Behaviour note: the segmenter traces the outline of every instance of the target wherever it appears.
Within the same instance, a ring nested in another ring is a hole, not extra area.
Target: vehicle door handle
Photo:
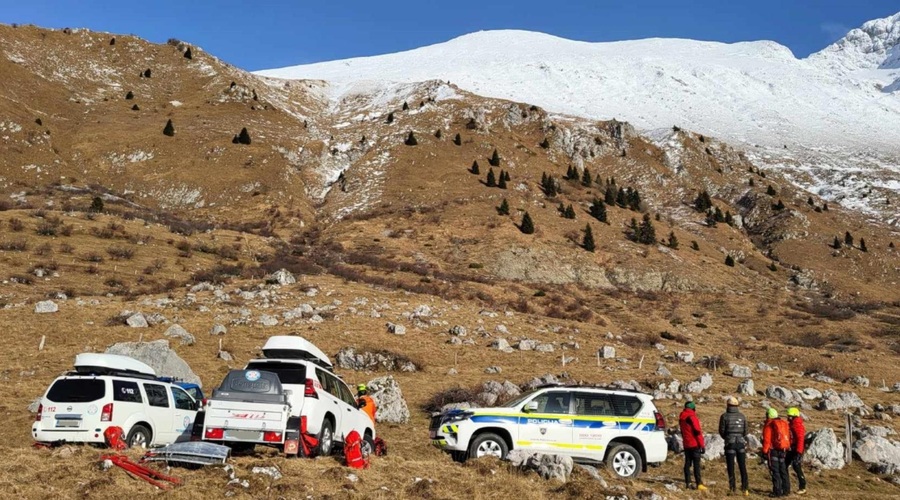
[[[337,401],[333,401],[334,404],[338,404]]]

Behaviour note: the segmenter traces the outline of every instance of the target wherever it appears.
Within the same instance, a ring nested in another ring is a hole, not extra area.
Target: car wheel
[[[329,419],[325,419],[322,424],[322,426],[318,435],[318,444],[317,455],[322,456],[328,456],[332,454],[334,442],[334,425]]]
[[[126,439],[126,442],[129,448],[148,448],[151,442],[151,431],[142,425],[135,425],[130,430]]]
[[[370,433],[366,432],[363,438],[361,445],[361,450],[364,456],[374,456],[375,449],[374,440]]]
[[[508,452],[508,446],[503,438],[493,433],[484,433],[476,437],[471,444],[469,448],[469,457],[474,458],[480,458],[488,456],[493,456],[504,460]]]
[[[451,457],[454,462],[461,463],[465,462],[466,458],[467,452],[463,451],[450,451]]]
[[[231,450],[233,454],[247,454],[252,453],[255,449],[255,444],[251,443],[244,443],[235,442],[231,443],[225,443]]]
[[[613,446],[607,457],[607,464],[617,476],[624,478],[634,478],[638,476],[642,469],[642,460],[640,454],[631,446],[623,444],[618,444]]]

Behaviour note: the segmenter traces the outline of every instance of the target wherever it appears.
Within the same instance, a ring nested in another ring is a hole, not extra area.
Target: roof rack
[[[559,383],[548,383],[537,386],[533,390],[556,387],[554,388],[591,389],[598,389],[610,391],[623,392],[639,394],[648,394],[647,392],[634,389],[622,388],[613,388],[609,386],[572,383],[567,384],[557,382]]]
[[[165,381],[159,380],[156,376],[127,370],[119,370],[103,367],[79,367],[73,371],[67,372],[66,376],[116,376],[124,378],[131,378],[166,383]]]

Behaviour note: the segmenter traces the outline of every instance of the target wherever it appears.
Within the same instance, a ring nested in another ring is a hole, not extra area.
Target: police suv
[[[619,477],[631,478],[646,470],[647,465],[664,462],[667,454],[664,418],[654,405],[651,396],[643,393],[584,386],[554,386],[541,387],[499,407],[448,411],[433,415],[429,432],[433,444],[450,453],[459,461],[486,456],[506,457],[509,451],[515,449],[572,456],[576,462],[606,462]]]

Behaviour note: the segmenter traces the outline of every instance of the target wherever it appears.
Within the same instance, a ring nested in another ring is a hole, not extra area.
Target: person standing
[[[364,383],[357,386],[357,407],[365,412],[370,418],[374,425],[375,421],[377,408],[374,399],[368,395],[367,387]]]
[[[791,407],[787,411],[788,420],[791,433],[791,448],[786,457],[786,463],[792,467],[798,479],[798,489],[797,494],[802,495],[806,493],[806,480],[802,468],[802,460],[805,449],[805,426],[803,418],[801,417],[799,409],[795,407]]]
[[[679,417],[680,430],[682,435],[685,459],[684,468],[685,485],[687,489],[692,489],[691,482],[691,470],[693,467],[693,473],[696,483],[696,489],[702,491],[707,490],[707,487],[702,483],[701,472],[701,458],[705,451],[705,442],[700,422],[696,414],[696,406],[694,402],[690,401],[685,404],[684,409]]]
[[[747,419],[739,410],[739,400],[733,396],[728,399],[725,413],[720,416],[719,423],[719,435],[725,440],[725,457],[730,490],[733,494],[736,489],[735,462],[737,462],[741,479],[741,490],[744,496],[749,496],[748,476],[746,466],[746,437],[748,433]]]
[[[786,496],[790,495],[790,479],[788,473],[786,461],[786,454],[791,448],[791,435],[788,423],[783,419],[779,418],[777,410],[770,407],[767,411],[767,416],[763,431],[763,437],[762,450],[764,458],[768,464],[773,484],[773,490],[771,496],[775,497]]]

